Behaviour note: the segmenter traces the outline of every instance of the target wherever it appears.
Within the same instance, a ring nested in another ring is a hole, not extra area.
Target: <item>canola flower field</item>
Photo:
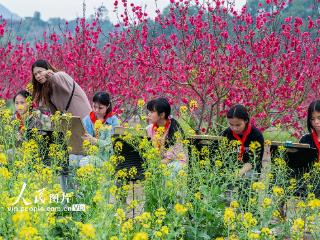
[[[319,239],[320,231],[319,218],[320,200],[317,196],[320,168],[320,164],[316,163],[310,171],[297,179],[292,177],[284,159],[285,149],[279,146],[278,152],[263,168],[261,175],[249,174],[241,178],[238,173],[239,166],[235,152],[240,143],[221,140],[218,149],[213,154],[209,146],[195,147],[190,141],[180,138],[181,143],[189,150],[189,166],[176,172],[160,162],[159,150],[150,143],[147,138],[140,137],[138,128],[124,134],[114,145],[114,153],[108,161],[99,161],[99,148],[87,142],[83,146],[91,160],[88,165],[80,167],[75,166],[67,168],[68,150],[65,143],[71,137],[71,132],[67,130],[62,140],[58,132],[60,115],[56,114],[50,119],[55,123],[54,142],[48,145],[46,138],[33,128],[28,139],[17,134],[19,122],[11,119],[13,114],[2,105],[0,113],[0,174],[1,178],[0,189],[0,239],[131,239],[135,240],[158,239],[299,239],[308,238]],[[144,160],[144,168],[143,179],[135,182],[129,181],[138,174],[135,168],[117,170],[117,165],[123,161],[124,142],[134,146]],[[250,147],[253,158],[260,146],[253,143]],[[67,181],[67,191],[62,191],[62,175]]]

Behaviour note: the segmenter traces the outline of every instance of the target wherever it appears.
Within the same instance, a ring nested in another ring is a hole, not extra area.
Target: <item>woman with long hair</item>
[[[85,93],[81,87],[76,83],[74,79],[65,72],[59,71],[55,68],[46,60],[38,60],[33,63],[32,68],[32,74],[33,96],[34,101],[40,106],[44,106],[48,108],[53,115],[56,111],[67,112],[71,113],[74,116],[79,116],[83,118],[91,112],[91,107],[88,99]]]

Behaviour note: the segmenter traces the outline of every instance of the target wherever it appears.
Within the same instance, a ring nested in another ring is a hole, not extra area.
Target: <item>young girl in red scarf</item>
[[[316,100],[309,105],[308,111],[307,122],[307,127],[309,132],[310,133],[305,135],[300,139],[299,143],[309,144],[311,148],[316,148],[318,151],[318,161],[320,161],[320,100]]]
[[[147,128],[147,134],[151,139],[155,147],[159,148],[162,158],[162,163],[166,164],[170,167],[175,171],[179,170],[186,165],[188,158],[187,154],[182,144],[178,142],[175,136],[176,133],[179,132],[182,138],[184,133],[180,125],[174,118],[170,117],[171,112],[171,108],[169,103],[166,98],[160,98],[149,101],[147,104],[147,110],[149,111],[148,118],[150,124]],[[158,131],[162,128],[163,131]]]
[[[51,128],[50,119],[50,118],[32,107],[31,99],[31,95],[28,91],[24,90],[20,90],[14,97],[13,100],[16,111],[15,112],[13,118],[19,121],[19,130],[20,134],[24,134],[24,132],[28,129],[36,128],[41,130],[43,129],[47,130]],[[28,98],[30,98],[30,102],[28,102]]]
[[[87,133],[83,137],[84,140],[87,140],[94,144],[98,146],[100,150],[100,157],[104,160],[108,160],[112,152],[112,148],[111,135],[113,134],[115,126],[119,126],[119,121],[116,115],[112,111],[112,106],[110,97],[107,92],[97,92],[93,98],[93,102],[92,107],[93,111],[83,119],[84,127]],[[98,122],[101,126],[97,129]]]
[[[227,113],[227,119],[229,126],[221,135],[226,137],[229,141],[233,140],[237,140],[241,143],[238,155],[238,161],[243,163],[243,167],[239,171],[240,177],[254,168],[257,172],[261,172],[261,166],[264,149],[264,139],[262,133],[255,127],[251,124],[249,115],[246,109],[243,105],[233,105]],[[258,142],[260,144],[260,148],[257,149],[258,156],[255,163],[251,162],[253,157],[249,150],[249,145],[254,142]]]

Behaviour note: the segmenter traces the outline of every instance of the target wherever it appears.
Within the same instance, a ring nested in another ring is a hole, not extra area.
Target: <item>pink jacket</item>
[[[188,155],[185,150],[182,143],[176,143],[167,149],[164,148],[165,139],[166,139],[168,132],[169,131],[165,132],[160,142],[161,155],[163,159],[168,159],[171,161],[169,162],[175,161],[179,161],[184,164],[187,163],[188,159]],[[156,146],[160,143],[158,142],[155,142],[154,137],[156,133],[153,128],[153,125],[151,124],[146,127],[148,137],[150,137],[153,142],[154,146],[158,147]]]

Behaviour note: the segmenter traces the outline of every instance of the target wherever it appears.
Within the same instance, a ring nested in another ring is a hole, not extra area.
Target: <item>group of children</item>
[[[18,92],[13,99],[16,110],[14,118],[18,120],[20,124],[19,130],[21,134],[27,129],[35,127],[39,129],[50,128],[50,124],[49,117],[33,107],[32,101],[36,103],[46,103],[51,110],[51,114],[60,109],[70,112],[74,115],[81,116],[86,132],[83,138],[98,146],[102,149],[108,144],[110,144],[110,137],[113,133],[114,127],[119,126],[119,120],[112,110],[112,106],[110,96],[107,92],[97,92],[93,97],[91,107],[82,89],[70,76],[65,73],[57,71],[45,60],[38,60],[32,65],[33,87],[33,95],[25,90]],[[147,102],[148,118],[149,124],[147,128],[147,135],[153,142],[154,146],[159,148],[163,163],[175,169],[180,169],[188,163],[188,152],[177,138],[184,138],[184,133],[177,120],[171,117],[171,108],[167,98],[158,98]],[[252,169],[260,173],[264,149],[264,139],[262,134],[251,122],[247,109],[242,105],[234,105],[227,113],[227,120],[229,127],[220,134],[230,140],[238,140],[240,143],[238,159],[243,165],[240,171],[241,176]],[[318,158],[320,158],[320,99],[311,103],[308,109],[307,125],[310,132],[301,138],[300,143],[306,143],[318,150]],[[256,163],[254,165],[250,159],[249,145],[253,142],[258,142],[260,146]],[[97,134],[94,126],[97,120],[100,120],[103,124],[111,126],[110,132],[100,132]],[[61,95],[71,95],[63,100],[59,99]],[[101,157],[107,159],[106,155]],[[157,131],[162,128],[161,132]],[[80,115],[81,108],[83,110]]]

